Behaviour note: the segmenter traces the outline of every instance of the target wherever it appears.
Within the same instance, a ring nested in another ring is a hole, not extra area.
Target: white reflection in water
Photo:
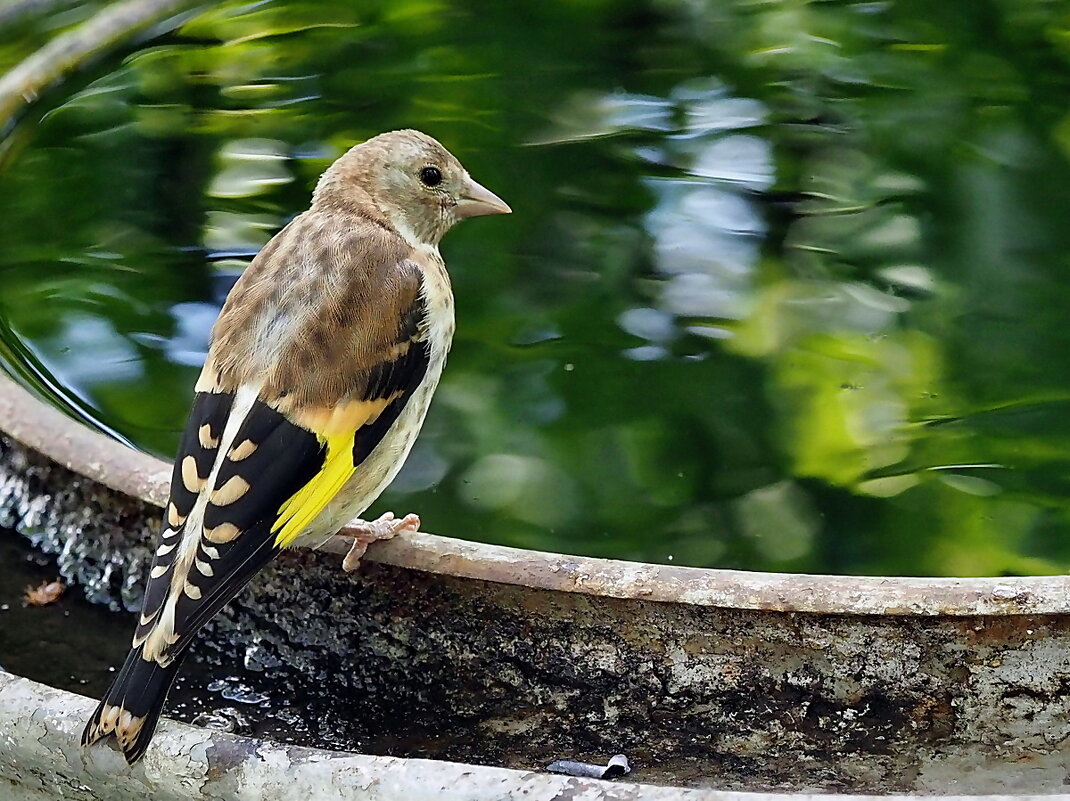
[[[680,316],[701,317],[715,317],[725,319],[737,318],[745,316],[747,302],[746,287],[731,288],[724,285],[729,282],[710,275],[698,273],[688,273],[675,276],[662,286],[661,300],[663,307]]]
[[[219,307],[215,304],[203,302],[177,303],[171,307],[171,314],[174,319],[176,332],[166,343],[166,353],[169,361],[192,367],[201,367],[206,359],[211,329],[219,312]]]
[[[641,307],[627,310],[619,315],[618,323],[622,329],[631,334],[655,342],[663,342],[671,339],[675,333],[675,328],[672,316],[664,311],[652,308]]]
[[[655,361],[664,358],[668,353],[664,347],[655,345],[649,345],[624,350],[621,355],[633,361]]]
[[[882,268],[876,272],[881,279],[898,288],[916,292],[931,293],[936,289],[936,281],[928,267],[915,264],[900,264]]]
[[[275,186],[291,182],[293,178],[286,165],[288,145],[283,141],[267,139],[240,139],[229,142],[221,148],[219,157],[222,168],[213,179],[207,192],[209,196],[223,198],[249,197],[264,193]]]
[[[674,180],[650,182],[659,194],[659,202],[647,216],[646,226],[654,241],[654,258],[657,269],[671,278],[661,288],[660,307],[674,315],[711,317],[733,319],[746,316],[753,274],[765,226],[750,200],[728,190],[702,183]]]
[[[752,267],[766,227],[749,200],[727,190],[701,183],[677,180],[654,180],[647,183],[659,196],[658,203],[646,217],[646,227],[655,240],[655,256],[658,269],[667,274],[690,272],[747,274]]]
[[[686,124],[689,133],[700,135],[755,126],[765,122],[766,112],[764,105],[759,101],[749,98],[723,97],[698,97],[696,101],[689,104],[686,110]]]
[[[279,218],[275,215],[232,212],[214,210],[207,213],[203,237],[205,248],[212,252],[241,251],[255,251],[261,248],[281,226]]]
[[[57,335],[46,340],[39,356],[53,374],[62,375],[69,386],[89,386],[139,380],[143,374],[143,364],[137,352],[127,339],[118,333],[108,320],[101,317],[71,314],[63,320],[63,328]]]
[[[555,144],[580,141],[610,136],[626,131],[651,131],[664,132],[672,129],[672,103],[659,97],[618,92],[605,94],[584,91],[575,93],[553,117],[549,128],[527,143],[533,145]]]
[[[786,324],[781,328],[785,335],[778,347],[783,347],[814,332],[821,331],[833,332],[852,331],[871,333],[889,328],[894,322],[896,314],[909,309],[909,301],[892,296],[861,284],[808,280],[785,284],[785,301],[780,310]]]
[[[672,179],[649,178],[647,184],[657,196],[657,203],[645,217],[645,227],[653,240],[654,267],[667,278],[660,286],[658,307],[672,316],[741,319],[749,313],[752,304],[753,276],[767,226],[748,193],[768,189],[776,179],[770,143],[759,137],[728,132],[761,124],[766,118],[765,106],[754,99],[729,97],[724,86],[713,78],[680,86],[672,93],[675,100],[683,105],[684,130],[662,141],[663,159],[691,176]],[[626,318],[622,315],[621,324],[627,331]],[[646,350],[639,357],[650,357]]]
[[[719,180],[757,191],[768,189],[775,181],[771,149],[768,142],[758,137],[746,135],[732,135],[714,141],[702,150],[690,168],[692,174]]]

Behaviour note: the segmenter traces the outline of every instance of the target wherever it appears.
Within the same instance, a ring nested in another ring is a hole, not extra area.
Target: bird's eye
[[[420,180],[425,186],[432,187],[436,186],[441,183],[442,179],[441,171],[437,168],[432,166],[427,166],[422,168],[419,174]]]

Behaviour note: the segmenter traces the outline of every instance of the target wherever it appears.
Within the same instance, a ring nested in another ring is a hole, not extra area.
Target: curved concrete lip
[[[441,761],[365,755],[273,744],[162,719],[154,749],[133,769],[127,767],[118,752],[111,749],[81,749],[77,738],[94,701],[49,687],[0,671],[0,744],[0,783],[5,775],[21,776],[22,782],[2,785],[9,801],[47,801],[59,797],[82,800],[106,798],[116,801],[152,798],[162,801],[197,801],[256,798],[265,801],[342,801],[359,798],[363,801],[413,801],[430,798],[440,801],[722,801],[878,801],[905,801],[918,796],[757,793],[669,787],[585,779]],[[1066,795],[962,795],[937,797],[949,801],[1001,801],[1005,799],[1061,799]]]
[[[117,751],[107,748],[83,749],[79,742],[80,730],[95,701],[0,671],[0,783],[5,801],[44,801],[56,798],[87,799],[185,801],[258,798],[264,801],[341,801],[358,798],[364,801],[413,801],[430,797],[444,801],[502,801],[513,798],[534,801],[581,799],[588,801],[725,801],[749,794],[609,782],[442,761],[365,755],[270,743],[162,719],[153,750],[137,765],[130,769]],[[2,780],[7,775],[21,778],[10,786]]]
[[[1070,611],[1070,576],[967,578],[868,577],[773,573],[669,566],[532,551],[449,538],[417,532],[370,546],[366,560],[433,573],[561,592],[733,609],[853,615],[890,615],[947,616],[1054,614]],[[171,465],[110,439],[63,415],[7,378],[0,376],[0,430],[62,465],[119,492],[161,507],[166,503]],[[335,537],[323,549],[344,554],[349,549],[346,541]]]

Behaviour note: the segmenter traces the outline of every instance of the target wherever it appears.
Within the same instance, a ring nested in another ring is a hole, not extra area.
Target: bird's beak
[[[459,201],[455,209],[456,216],[461,219],[492,214],[506,214],[511,213],[511,208],[500,198],[492,192],[468,177]]]

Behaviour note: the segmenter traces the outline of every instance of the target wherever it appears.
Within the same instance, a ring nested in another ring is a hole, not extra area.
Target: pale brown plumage
[[[396,352],[401,326],[418,298],[423,274],[413,259],[415,250],[394,233],[361,216],[313,210],[298,217],[279,233],[244,273],[228,297],[214,329],[212,359],[204,372],[220,389],[231,390],[262,375],[264,382],[261,397],[274,403],[285,399],[288,408],[335,405],[348,395],[359,395],[366,389],[370,370]],[[268,360],[263,353],[272,325],[292,327],[294,332]],[[308,270],[309,264],[331,264],[333,273]],[[259,318],[256,333],[250,337],[251,320]],[[260,373],[265,361],[271,361],[267,374]],[[287,258],[272,258],[282,251]]]
[[[460,163],[435,140],[414,130],[384,134],[350,150],[325,172],[314,191],[312,205],[267,244],[236,283],[219,316],[175,466],[166,516],[130,655],[82,735],[85,745],[113,733],[130,763],[143,756],[187,646],[203,624],[281,549],[299,542],[317,543],[368,507],[399,470],[419,430],[443,366],[453,332],[453,293],[436,244],[449,227],[465,217],[510,211],[501,200],[471,179]],[[367,538],[357,542],[345,565],[351,568],[366,542],[419,524],[414,515],[397,521],[391,515],[366,526]]]

